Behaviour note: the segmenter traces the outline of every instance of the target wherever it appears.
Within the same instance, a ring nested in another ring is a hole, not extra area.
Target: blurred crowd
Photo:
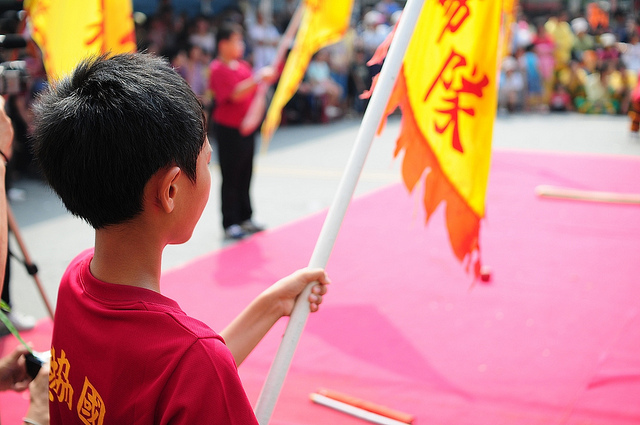
[[[565,12],[531,18],[520,12],[511,27],[511,43],[504,48],[500,74],[498,109],[503,113],[519,112],[573,111],[596,114],[629,114],[635,124],[632,129],[640,127],[640,90],[635,94],[640,68],[640,29],[636,14],[614,11],[596,19],[591,15],[570,16]],[[216,54],[216,31],[224,21],[233,21],[243,26],[245,33],[245,59],[257,70],[272,63],[283,35],[295,11],[298,0],[286,0],[276,11],[263,11],[254,6],[256,1],[240,0],[237,5],[214,15],[189,16],[184,12],[175,12],[171,0],[161,0],[154,14],[134,13],[138,50],[152,52],[167,58],[191,86],[209,112],[215,102],[209,89],[209,66]],[[370,87],[373,76],[379,72],[379,65],[368,66],[367,62],[388,35],[399,18],[404,0],[370,0],[355,2],[349,29],[341,41],[325,48],[314,55],[297,92],[283,111],[282,124],[329,121],[345,116],[357,116],[365,111],[367,100],[359,97]],[[30,124],[29,105],[34,97],[46,84],[46,76],[39,52],[32,42],[26,48],[0,51],[1,60],[24,59],[29,77],[27,90],[8,97],[7,108],[16,129],[15,151],[9,175],[30,172],[31,156],[28,147],[28,136]],[[27,33],[17,16],[5,14],[0,17],[0,34]]]
[[[531,18],[520,12],[511,30],[511,44],[505,48],[499,87],[499,110],[505,112],[524,111],[528,112],[571,111],[593,114],[633,114],[633,92],[637,85],[640,68],[640,32],[637,15],[620,10],[598,16],[570,16],[565,12]],[[367,62],[398,20],[403,3],[392,0],[379,0],[354,10],[351,26],[342,41],[323,49],[313,57],[300,88],[283,111],[283,124],[302,122],[325,122],[343,116],[358,115],[364,111],[367,101],[359,98],[370,86],[372,78],[379,70],[379,66],[368,66]],[[211,17],[197,17],[190,19],[184,15],[176,16],[167,2],[157,13],[138,25],[139,47],[168,57],[201,98],[206,108],[214,101],[207,92],[208,65],[215,53],[215,29],[223,20],[232,20],[244,26],[246,33],[246,59],[257,69],[272,63],[279,42],[295,10],[296,1],[287,1],[286,6],[272,16],[266,16],[247,2],[238,2],[242,6]]]
[[[288,0],[280,11],[267,15],[247,2],[239,2],[239,7],[229,9],[212,17],[200,16],[190,18],[183,14],[176,15],[168,1],[162,2],[155,14],[151,16],[135,15],[139,50],[147,50],[167,57],[188,82],[207,108],[214,102],[207,90],[209,64],[214,57],[216,42],[215,37],[216,29],[223,21],[232,21],[242,25],[245,30],[246,53],[245,58],[257,70],[272,63],[282,37],[295,11],[297,1]],[[360,99],[359,95],[369,88],[372,77],[380,70],[366,65],[378,46],[387,36],[398,19],[404,2],[399,3],[392,0],[380,0],[367,6],[358,7],[354,11],[350,28],[342,41],[321,50],[312,59],[299,89],[283,112],[283,124],[302,122],[323,122],[343,116],[363,113],[367,101]]]
[[[216,31],[224,21],[239,23],[245,30],[245,59],[257,70],[272,63],[278,46],[298,4],[298,0],[288,0],[276,11],[264,13],[252,5],[256,2],[241,0],[236,5],[214,15],[189,16],[186,12],[175,12],[171,0],[161,0],[154,14],[147,15],[134,11],[137,47],[139,51],[148,51],[165,57],[186,80],[201,100],[206,110],[211,111],[214,100],[209,89],[209,66],[216,54]],[[359,4],[354,7],[350,29],[342,41],[318,52],[312,59],[299,90],[283,111],[283,123],[324,122],[344,116],[362,113],[367,103],[358,96],[369,88],[373,77],[380,69],[366,64],[379,44],[384,40],[399,17],[403,1],[385,0],[371,0],[368,7]],[[29,38],[23,12],[9,11],[0,15],[0,34],[21,34],[28,40],[26,48],[0,49],[0,62],[20,60],[24,65],[26,77],[20,91],[7,96],[6,108],[15,128],[14,154],[8,170],[8,184],[11,199],[20,200],[19,190],[11,190],[11,180],[20,176],[37,177],[37,172],[34,168],[28,140],[30,129],[30,104],[48,82],[39,49]]]
[[[569,16],[565,11],[548,17],[530,19],[520,13],[512,29],[512,42],[502,63],[499,98],[499,109],[504,112],[525,111],[575,111],[588,114],[628,114],[633,110],[633,99],[640,69],[640,30],[637,16],[619,10],[599,17]]]

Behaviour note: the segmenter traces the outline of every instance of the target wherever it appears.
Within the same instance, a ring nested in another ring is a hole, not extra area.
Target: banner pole
[[[335,197],[327,215],[309,263],[310,268],[325,268],[335,242],[340,227],[353,194],[370,148],[384,113],[399,74],[405,53],[422,9],[424,0],[408,0],[402,14],[368,106],[363,117],[355,143]],[[283,385],[296,348],[309,314],[308,298],[314,284],[312,283],[300,294],[296,302],[281,342],[264,384],[256,405],[255,412],[260,425],[268,424]]]

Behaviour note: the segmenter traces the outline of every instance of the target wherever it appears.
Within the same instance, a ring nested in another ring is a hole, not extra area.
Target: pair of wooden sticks
[[[359,418],[375,424],[384,425],[407,425],[412,424],[414,420],[414,416],[385,406],[327,389],[321,389],[314,393],[310,393],[310,398],[313,402]]]

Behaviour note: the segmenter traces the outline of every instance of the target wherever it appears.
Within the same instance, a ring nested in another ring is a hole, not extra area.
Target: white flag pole
[[[360,126],[356,141],[335,197],[328,213],[309,263],[310,268],[324,268],[332,251],[337,235],[361,173],[368,153],[385,110],[399,73],[405,53],[421,11],[424,0],[408,0],[404,9],[374,90]],[[257,402],[255,412],[260,425],[268,425],[299,340],[309,314],[309,298],[313,282],[299,295],[294,307],[285,332]]]

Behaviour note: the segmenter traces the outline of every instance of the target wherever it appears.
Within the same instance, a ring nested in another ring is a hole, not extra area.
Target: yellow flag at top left
[[[44,63],[49,79],[57,79],[71,72],[82,59],[106,53],[114,54],[119,53],[132,52],[136,51],[135,32],[133,20],[133,10],[131,0],[25,0],[25,6],[29,19],[32,37],[42,51]]]

